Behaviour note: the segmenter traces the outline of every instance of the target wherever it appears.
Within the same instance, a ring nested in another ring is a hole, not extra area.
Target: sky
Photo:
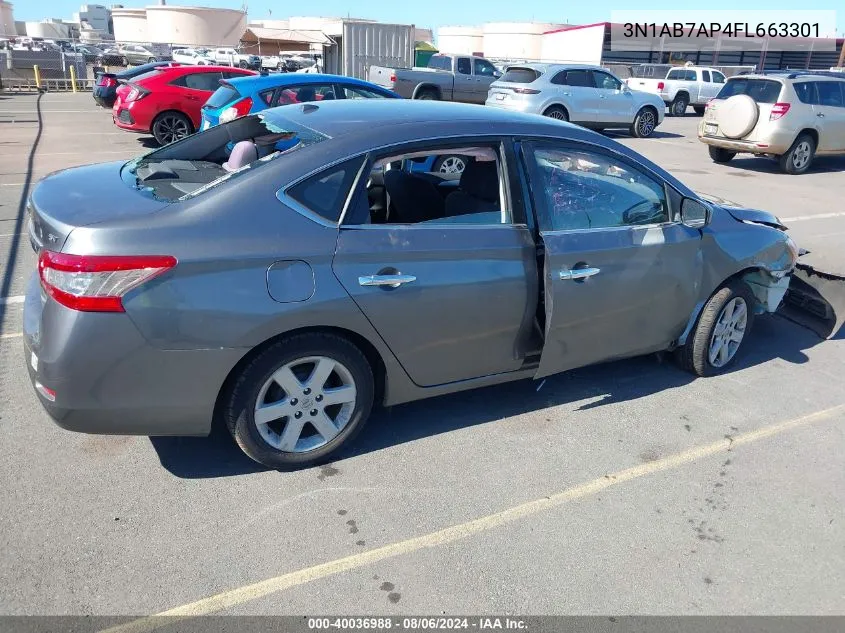
[[[308,15],[367,18],[387,22],[414,24],[419,27],[436,29],[440,25],[479,25],[485,22],[524,21],[583,24],[609,20],[612,10],[669,9],[687,8],[681,3],[658,0],[652,2],[611,0],[571,1],[563,0],[319,0],[313,3],[306,3],[299,0],[168,0],[166,4],[207,6],[226,8],[242,8],[245,3],[251,20]],[[70,18],[83,2],[79,0],[9,0],[13,3],[15,20],[39,20],[46,17]],[[840,10],[837,15],[837,30],[841,38],[845,32],[845,4],[840,0],[812,0],[809,6],[792,0],[746,0],[740,4],[743,10],[761,11],[809,9],[824,10]],[[96,0],[98,4],[110,5],[118,2],[126,7],[141,7],[151,4],[157,4],[159,0]],[[735,0],[708,0],[706,7],[708,11],[740,8]]]

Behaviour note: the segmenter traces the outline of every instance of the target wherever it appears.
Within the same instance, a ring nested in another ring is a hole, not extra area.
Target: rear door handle
[[[577,280],[584,279],[599,274],[601,269],[588,267],[589,268],[569,269],[560,270],[560,280]]]
[[[824,113],[817,113],[816,116],[822,118],[826,117],[825,116]]]
[[[416,281],[416,277],[411,275],[394,274],[396,275],[379,275],[359,276],[358,281],[360,286],[375,286],[396,288],[403,284],[410,283]]]

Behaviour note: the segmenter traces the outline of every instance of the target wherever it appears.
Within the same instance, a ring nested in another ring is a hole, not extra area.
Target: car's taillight
[[[97,84],[104,87],[112,87],[117,86],[117,80],[112,77],[102,77],[101,79],[102,83]]]
[[[46,293],[59,303],[73,310],[88,312],[123,312],[122,297],[129,291],[174,267],[178,261],[172,256],[84,256],[53,252],[44,250],[39,257],[38,268],[41,284]]]
[[[246,115],[250,112],[253,102],[249,96],[229,106],[220,116],[220,124],[225,123]]]
[[[774,121],[779,119],[786,115],[792,105],[789,103],[775,103],[772,107],[770,114],[770,121]]]
[[[528,88],[520,88],[515,87],[511,89],[516,93],[521,94],[540,94],[541,91],[539,90]]]
[[[139,86],[133,84],[129,84],[130,90],[125,96],[124,101],[129,102],[136,101],[141,99],[151,93],[149,91]]]
[[[662,91],[665,87],[665,83],[661,81],[662,82],[658,82],[657,87],[657,89]]]
[[[396,82],[397,80],[397,78],[395,74],[394,74],[390,76],[389,81],[392,82]]]

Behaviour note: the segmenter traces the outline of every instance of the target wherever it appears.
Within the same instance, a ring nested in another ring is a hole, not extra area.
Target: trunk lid
[[[121,169],[125,163],[120,161],[71,168],[48,175],[37,184],[30,197],[28,204],[29,217],[28,230],[31,244],[36,251],[42,250],[61,251],[70,233],[76,228],[96,224],[110,219],[134,217],[153,213],[165,207],[167,203],[142,194],[137,189],[130,187],[122,180]]]

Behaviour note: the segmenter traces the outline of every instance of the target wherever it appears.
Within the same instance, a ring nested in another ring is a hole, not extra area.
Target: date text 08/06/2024
[[[446,630],[524,630],[528,628],[525,620],[517,618],[505,617],[405,617],[401,618],[383,617],[323,617],[321,618],[308,618],[307,625],[309,630],[374,630],[379,631],[393,629],[411,631]]]
[[[780,22],[750,24],[746,22],[734,22],[722,24],[714,22],[707,23],[685,22],[676,22],[672,23],[624,23],[622,31],[623,38],[654,38],[658,37],[679,38],[714,37],[720,35],[736,38],[762,38],[766,37],[799,38],[819,37],[820,29],[820,23]]]

